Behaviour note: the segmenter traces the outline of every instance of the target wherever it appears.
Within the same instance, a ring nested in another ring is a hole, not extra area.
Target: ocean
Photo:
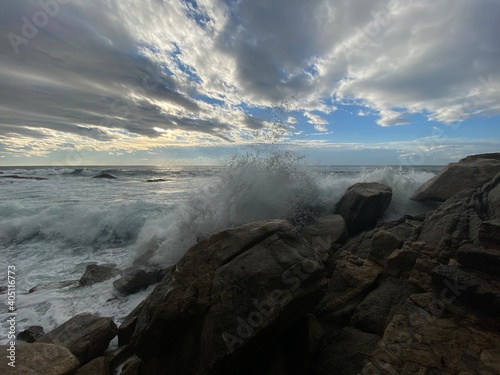
[[[17,322],[17,333],[31,325],[42,325],[47,332],[79,313],[86,312],[113,317],[117,325],[155,286],[129,296],[123,296],[112,287],[113,279],[87,287],[71,286],[63,288],[41,290],[28,294],[30,288],[51,283],[79,279],[89,264],[115,263],[120,269],[128,268],[136,258],[148,250],[154,251],[153,261],[164,266],[172,265],[198,240],[224,228],[263,219],[286,218],[298,226],[306,225],[314,216],[331,212],[348,187],[357,182],[381,182],[393,187],[393,199],[383,218],[390,221],[406,214],[421,214],[430,208],[424,204],[410,201],[409,197],[423,183],[435,175],[443,166],[308,166],[300,158],[288,153],[277,153],[264,156],[254,154],[238,155],[222,166],[172,166],[0,167],[0,176],[15,175],[47,178],[43,180],[0,178],[0,249],[1,255],[0,286],[7,286],[7,266],[15,265]],[[0,294],[0,310],[7,311],[7,294]],[[93,179],[100,173],[114,174],[117,179]],[[1,321],[2,332],[8,332],[7,318]],[[0,334],[0,344],[6,344],[6,335]]]

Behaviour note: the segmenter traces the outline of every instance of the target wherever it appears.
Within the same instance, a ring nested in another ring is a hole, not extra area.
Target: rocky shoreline
[[[33,343],[17,346],[18,367],[14,373],[3,361],[0,365],[0,373],[71,375],[102,374],[147,375],[164,374],[271,375],[442,374],[500,375],[500,153],[471,156],[452,164],[415,192],[411,199],[442,202],[436,209],[417,217],[407,216],[392,222],[377,222],[390,203],[392,192],[390,187],[375,183],[356,184],[347,191],[334,212],[299,230],[284,220],[269,220],[227,229],[202,240],[192,247],[175,266],[164,270],[136,267],[124,271],[113,285],[123,293],[132,293],[152,283],[159,282],[148,297],[117,327],[111,318],[80,314],[46,334],[39,327],[25,333],[19,338]],[[113,265],[88,266],[85,276],[75,283],[85,285],[115,277],[120,273]],[[118,335],[118,346],[115,350],[107,349],[111,340]]]

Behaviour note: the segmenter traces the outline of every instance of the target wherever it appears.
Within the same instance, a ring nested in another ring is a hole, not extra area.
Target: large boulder
[[[337,213],[341,215],[346,221],[348,234],[351,235],[370,228],[376,224],[378,218],[380,218],[388,207],[392,198],[392,189],[386,185],[378,183],[357,183],[349,188],[340,201],[337,206]]]
[[[466,244],[457,249],[457,261],[466,269],[481,272],[488,273],[493,276],[500,276],[500,250],[494,249],[489,249],[481,246],[470,244]]]
[[[496,174],[500,173],[500,154],[484,154],[465,158],[456,163],[451,163],[433,178],[425,183],[419,188],[415,192],[411,198],[412,200],[423,201],[444,201],[456,194],[467,189],[480,187],[492,179]]]
[[[275,339],[296,321],[303,316],[322,298],[326,284],[322,259],[305,241],[291,224],[282,220],[273,220],[253,223],[220,232],[194,245],[177,264],[175,271],[165,277],[148,297],[139,315],[132,341],[137,353],[144,361],[144,369],[161,369],[160,373],[187,374],[208,374],[245,373],[245,367]]]
[[[36,343],[53,343],[68,348],[77,358],[83,364],[84,364],[99,356],[101,356],[108,346],[110,341],[116,336],[118,330],[115,324],[111,318],[100,317],[92,315],[88,313],[83,313],[75,316],[50,332],[38,339]]]
[[[0,346],[2,354],[2,359],[0,362],[0,373],[5,375],[10,374],[37,375],[72,375],[80,367],[80,363],[77,359],[67,348],[53,344],[41,343],[35,343],[27,345],[20,345],[16,347],[15,356],[15,368],[8,365],[9,361],[9,346]]]

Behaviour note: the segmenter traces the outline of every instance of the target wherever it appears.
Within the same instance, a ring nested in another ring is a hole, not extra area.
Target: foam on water
[[[117,324],[146,296],[150,289],[128,297],[122,296],[112,288],[112,280],[89,287],[69,287],[26,294],[32,286],[67,280],[79,279],[88,263],[116,263],[122,269],[130,265],[140,252],[156,246],[156,254],[154,260],[164,265],[173,264],[198,240],[219,230],[257,220],[281,218],[288,219],[297,225],[305,225],[317,215],[332,212],[347,188],[357,182],[381,182],[393,187],[393,200],[383,219],[396,219],[406,214],[418,214],[427,211],[427,206],[407,199],[417,188],[435,174],[435,170],[423,170],[399,167],[332,167],[314,168],[306,165],[301,158],[287,151],[248,154],[236,156],[223,168],[172,168],[168,169],[122,168],[91,169],[79,168],[10,169],[5,173],[50,176],[48,181],[0,181],[0,250],[9,264],[15,264],[17,269],[17,284],[18,330],[36,324],[50,330],[80,312],[87,311],[105,316],[113,316]],[[118,174],[120,179],[111,181],[96,180],[89,177],[104,171]],[[149,184],[144,181],[152,177],[169,178],[166,182]],[[5,309],[6,295],[0,295],[0,309]],[[0,285],[5,285],[5,272],[1,272]],[[2,329],[6,329],[6,323],[2,321]]]

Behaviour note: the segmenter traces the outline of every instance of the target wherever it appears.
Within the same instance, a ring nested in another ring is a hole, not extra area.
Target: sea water
[[[118,325],[130,311],[147,296],[154,286],[130,296],[123,296],[112,287],[113,279],[87,287],[71,286],[53,289],[44,289],[28,294],[28,290],[34,286],[79,279],[89,264],[115,263],[120,269],[128,268],[138,256],[149,250],[154,251],[152,261],[163,266],[172,265],[198,240],[224,228],[264,219],[285,218],[299,226],[305,225],[315,216],[333,212],[335,206],[349,186],[357,182],[380,182],[393,187],[393,199],[383,218],[390,221],[406,214],[421,214],[430,208],[426,205],[408,200],[413,192],[443,167],[436,166],[309,166],[291,153],[272,153],[268,155],[250,154],[237,156],[223,166],[183,167],[160,166],[150,167],[0,167],[1,176],[13,175],[48,178],[43,180],[0,178],[0,251],[1,257],[0,286],[7,286],[7,267],[12,264],[16,270],[17,332],[31,325],[42,325],[47,332],[79,313],[89,312],[102,316],[111,316]],[[0,294],[0,310],[6,312],[8,307],[6,294]],[[111,173],[118,179],[93,179],[99,173]],[[7,333],[7,319],[1,321],[1,331]],[[0,343],[6,343],[7,334],[0,334]]]

